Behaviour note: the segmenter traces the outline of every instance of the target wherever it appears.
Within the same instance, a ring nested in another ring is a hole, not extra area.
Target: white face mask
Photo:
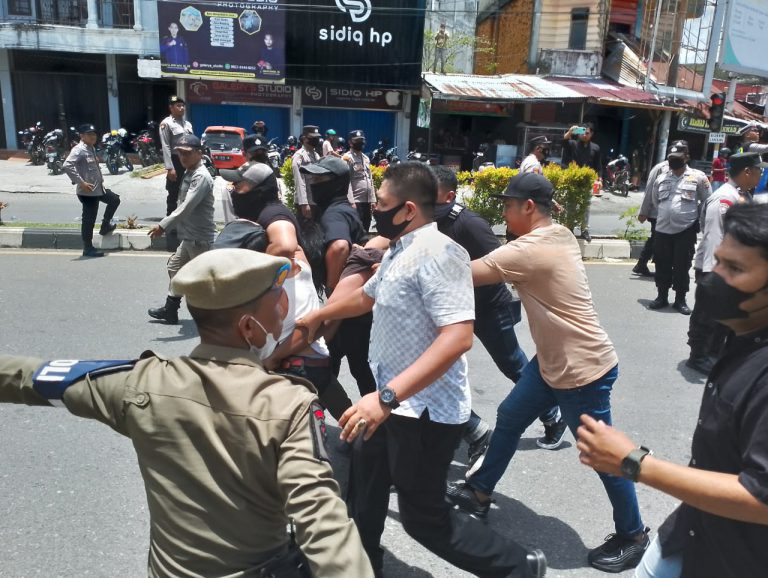
[[[254,317],[250,316],[251,320],[258,325],[261,330],[264,331],[266,340],[264,346],[260,348],[253,345],[246,338],[246,341],[249,345],[250,351],[256,355],[262,361],[268,358],[275,350],[278,344],[278,340],[264,328],[262,324]]]

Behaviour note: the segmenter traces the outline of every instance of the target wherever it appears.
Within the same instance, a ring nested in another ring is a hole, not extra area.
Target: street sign
[[[725,144],[726,134],[722,132],[709,133],[709,144]]]

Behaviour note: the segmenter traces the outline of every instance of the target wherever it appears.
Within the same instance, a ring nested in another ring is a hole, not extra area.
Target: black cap
[[[305,174],[322,175],[346,176],[350,174],[350,167],[348,163],[337,157],[333,156],[327,156],[314,163],[300,166],[300,172]]]
[[[224,169],[220,170],[220,176],[227,181],[235,183],[243,181],[247,181],[257,186],[263,183],[269,176],[274,175],[273,169],[269,166],[260,162],[252,161],[242,165],[237,169]]]
[[[185,104],[185,100],[183,98],[176,95],[174,95],[169,97],[168,102],[169,105],[173,105],[179,103]]]
[[[179,138],[179,139],[173,149],[190,150],[194,150],[201,149],[202,145],[200,139],[196,136],[192,134],[186,134]]]
[[[250,153],[254,152],[257,150],[262,149],[266,150],[268,147],[267,141],[264,140],[260,135],[254,134],[249,134],[244,138],[243,143],[243,151]]]
[[[348,141],[355,139],[361,138],[365,138],[365,134],[363,130],[354,130],[349,133],[348,136]]]
[[[553,143],[547,137],[542,135],[543,136],[538,136],[530,139],[530,143],[533,147],[549,145]]]
[[[302,136],[311,137],[315,137],[319,138],[321,135],[319,131],[319,127],[315,125],[304,125],[302,132]]]
[[[90,132],[96,133],[97,132],[95,127],[93,124],[89,124],[85,123],[87,124],[83,124],[78,127],[78,133],[82,134]]]
[[[550,181],[542,175],[535,173],[524,173],[513,176],[510,180],[506,190],[502,195],[493,195],[494,198],[505,199],[513,198],[525,200],[532,200],[536,203],[547,207],[551,206],[554,189]]]
[[[734,174],[738,174],[746,168],[758,168],[763,169],[768,167],[768,163],[763,162],[759,153],[755,152],[747,152],[743,153],[735,154],[729,157],[730,171]]]
[[[673,157],[684,158],[688,155],[688,148],[679,144],[674,144],[669,147],[668,151],[667,158]]]

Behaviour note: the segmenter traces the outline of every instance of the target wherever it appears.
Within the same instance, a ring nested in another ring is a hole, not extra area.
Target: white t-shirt
[[[280,338],[281,342],[290,336],[295,328],[295,320],[304,317],[310,312],[320,309],[320,300],[313,284],[311,268],[308,264],[297,259],[296,263],[300,269],[299,273],[292,277],[286,278],[283,287],[288,298],[288,310]],[[329,351],[324,340],[321,336],[310,345],[317,357],[329,357]]]

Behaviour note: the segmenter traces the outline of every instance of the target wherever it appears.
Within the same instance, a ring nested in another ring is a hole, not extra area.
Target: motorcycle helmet
[[[724,158],[728,158],[731,156],[732,152],[729,148],[725,147],[724,147],[719,150],[719,156]]]
[[[289,136],[287,140],[287,145],[292,146],[296,146],[297,144],[297,138],[294,136]]]
[[[118,131],[117,129],[117,133],[121,138],[125,138],[126,137],[128,133],[126,129],[122,128],[121,127]]]
[[[268,128],[266,123],[262,120],[258,120],[253,123],[252,128],[252,133],[261,135],[266,136],[268,132]]]
[[[110,135],[114,137],[114,136],[118,136],[118,131],[116,129],[112,129],[110,132]]]

